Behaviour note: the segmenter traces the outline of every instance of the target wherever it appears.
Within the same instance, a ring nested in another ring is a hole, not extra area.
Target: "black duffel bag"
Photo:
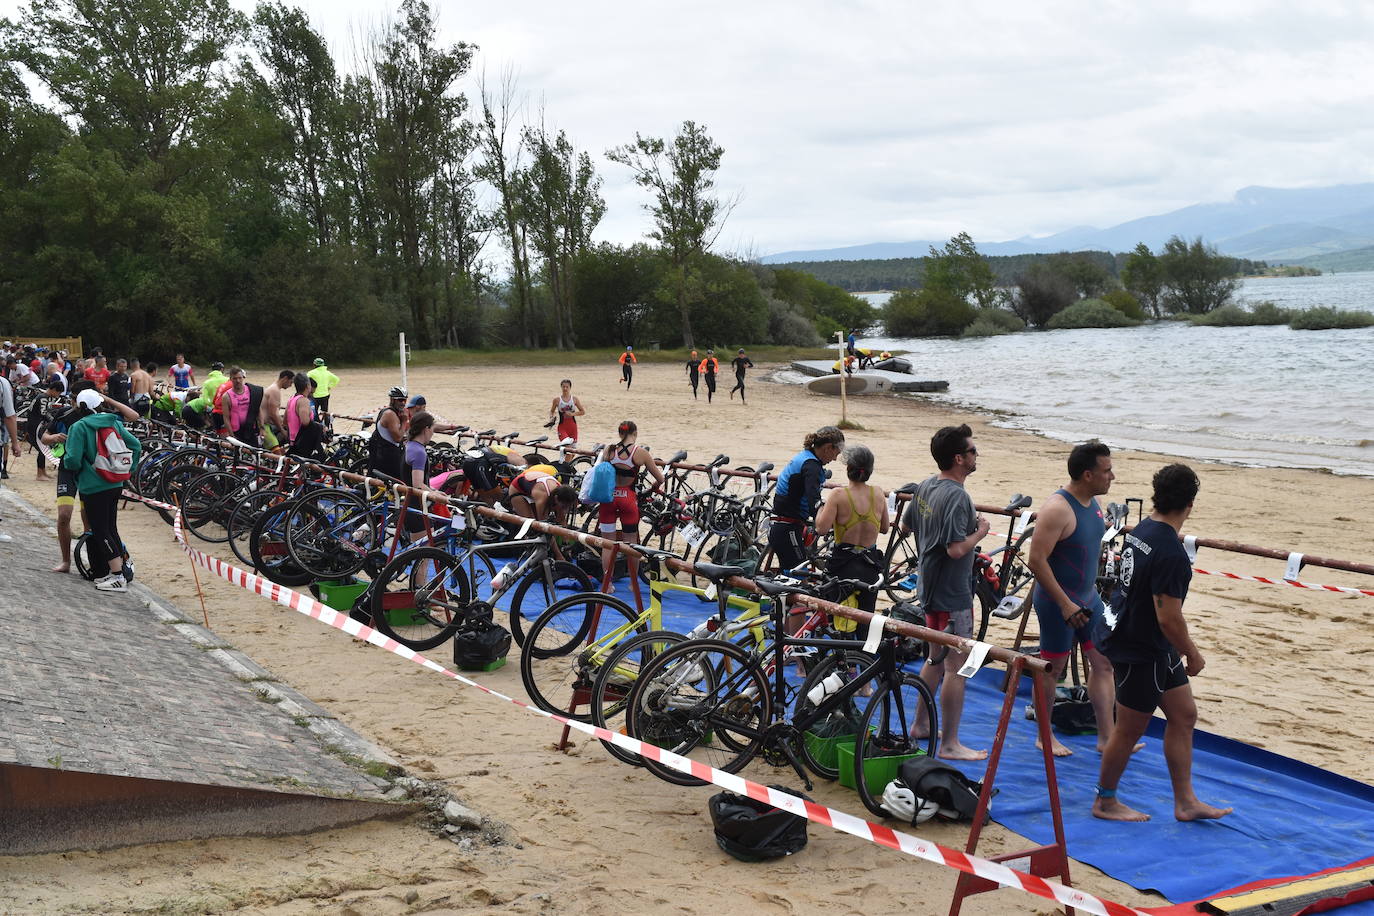
[[[734,858],[747,862],[759,862],[791,855],[801,851],[807,844],[807,822],[805,818],[749,797],[729,792],[722,792],[710,797],[708,804],[718,845]],[[783,786],[774,785],[770,787],[810,801],[808,796]]]
[[[490,670],[496,662],[506,659],[511,645],[511,636],[508,630],[492,621],[489,614],[470,617],[454,636],[454,663],[458,668],[468,670]]]

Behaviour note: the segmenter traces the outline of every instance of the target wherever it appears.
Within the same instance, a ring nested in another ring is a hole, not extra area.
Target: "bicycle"
[[[759,754],[772,766],[791,766],[809,790],[813,786],[806,769],[827,780],[838,776],[838,767],[818,758],[803,735],[833,716],[855,727],[855,780],[867,808],[886,817],[880,798],[885,785],[870,785],[865,763],[874,759],[936,753],[939,716],[930,689],[899,662],[897,637],[882,637],[875,657],[862,652],[865,641],[790,637],[782,630],[788,602],[775,600],[770,610],[775,635],[766,653],[754,652],[727,640],[697,639],[684,641],[653,657],[639,673],[627,700],[626,731],[632,736],[727,772],[738,772]],[[785,653],[789,645],[832,650],[795,691],[784,680]],[[645,757],[644,766],[655,775],[678,785],[701,785],[705,782]],[[793,584],[756,578],[759,589],[774,600],[803,591]],[[929,731],[925,738],[910,735],[922,712]],[[855,718],[855,699],[862,693],[869,695],[865,710]],[[773,656],[772,684],[761,662],[767,653]],[[866,583],[848,582],[844,585],[868,587]]]

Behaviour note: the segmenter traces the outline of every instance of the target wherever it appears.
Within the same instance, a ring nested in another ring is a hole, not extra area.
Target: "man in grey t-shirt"
[[[924,608],[928,626],[972,638],[973,589],[972,574],[975,547],[989,532],[988,520],[977,514],[963,483],[976,469],[977,453],[969,426],[942,427],[931,439],[931,451],[940,472],[921,483],[913,497],[910,514],[917,536],[920,557],[919,598]],[[920,675],[933,691],[943,689],[941,697],[941,732],[938,755],[949,759],[976,760],[987,758],[987,751],[971,749],[960,742],[958,732],[964,700],[965,679],[958,674],[968,653],[951,648],[940,663],[927,662]],[[928,723],[917,722],[917,730],[928,727]]]
[[[6,435],[0,437],[0,448],[8,448],[17,459],[21,453],[13,391],[8,380],[0,377],[0,422]],[[0,542],[8,542],[12,540],[11,536],[0,530]]]

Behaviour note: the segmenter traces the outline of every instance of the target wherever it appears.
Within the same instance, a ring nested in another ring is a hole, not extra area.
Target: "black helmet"
[[[728,792],[712,795],[708,803],[717,843],[725,851],[741,861],[754,862],[783,857],[800,851],[807,845],[807,822],[805,818],[749,797]],[[804,794],[782,786],[775,785],[770,787],[810,801]]]
[[[388,395],[390,399],[404,399],[407,395],[406,389],[399,386],[394,386],[389,391]]]

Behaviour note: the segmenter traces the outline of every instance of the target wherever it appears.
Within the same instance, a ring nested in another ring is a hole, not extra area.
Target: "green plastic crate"
[[[924,755],[920,753],[907,754],[870,758],[865,761],[865,780],[870,790],[880,794],[887,783],[896,778],[903,761]],[[841,784],[851,789],[858,790],[854,764],[856,740],[852,737],[838,743],[837,749],[839,780]]]
[[[355,578],[346,580],[322,580],[317,583],[321,602],[338,611],[347,612],[351,610],[358,597],[367,589],[368,584],[364,582],[358,582]]]
[[[843,743],[847,743],[849,747],[850,768],[852,771],[853,748],[855,744],[855,738],[853,734],[828,737],[821,737],[807,730],[803,736],[806,748],[813,757],[821,764],[828,767],[837,767],[839,762],[839,746]]]

